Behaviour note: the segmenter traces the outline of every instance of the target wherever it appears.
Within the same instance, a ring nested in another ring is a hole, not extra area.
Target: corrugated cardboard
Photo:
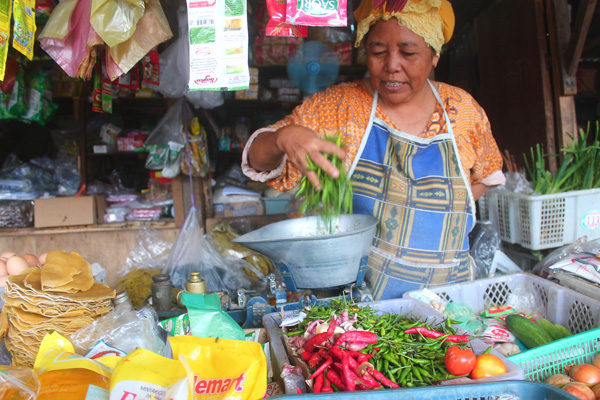
[[[98,217],[98,212],[97,203],[105,204],[101,198],[97,201],[96,196],[83,196],[79,197],[68,197],[46,198],[36,199],[34,202],[34,224],[35,228],[56,227],[96,224],[98,220],[102,221],[102,216]]]

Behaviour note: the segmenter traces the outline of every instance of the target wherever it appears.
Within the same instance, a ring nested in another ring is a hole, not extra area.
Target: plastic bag
[[[186,369],[180,361],[163,357],[144,349],[136,349],[125,357],[115,366],[110,385],[110,400],[136,399],[147,399],[149,389],[154,400],[181,399],[188,399],[190,386]],[[177,392],[176,396],[172,392]]]
[[[600,250],[600,241],[594,241],[589,245],[587,245],[587,235],[579,238],[574,242],[568,245],[566,245],[554,250],[543,258],[543,259],[534,266],[533,273],[544,278],[548,277],[550,270],[548,268],[567,258],[574,252],[582,251],[585,244],[587,250]]]
[[[95,31],[90,22],[92,0],[65,0],[57,5],[51,14],[49,19],[39,37],[41,48],[52,57],[69,76],[90,79],[96,59],[96,46],[103,45],[104,41]]]
[[[126,73],[132,68],[147,54],[156,46],[172,37],[172,33],[165,15],[159,0],[149,0],[146,4],[144,14],[138,22],[133,35],[127,40],[113,46],[106,45],[106,70],[111,81]]]
[[[188,91],[187,89],[189,78],[189,60],[188,25],[187,10],[186,6],[181,6],[177,12],[178,16],[179,34],[172,44],[160,54],[160,83],[156,89],[160,93],[166,97],[175,98],[185,97],[192,103],[195,108],[211,109],[219,106],[224,103],[224,99],[223,94],[219,91]]]
[[[39,390],[40,384],[37,376],[31,368],[7,366],[2,365],[0,368],[0,393],[3,399],[13,400],[36,400]],[[3,397],[9,393],[10,397]]]
[[[444,313],[448,318],[455,321],[459,321],[459,325],[466,330],[475,334],[482,332],[486,326],[482,321],[478,319],[476,314],[472,310],[469,306],[465,305],[458,304],[454,302],[449,302],[446,306]]]
[[[201,338],[190,336],[169,337],[169,342],[173,350],[173,358],[185,360],[192,369],[195,379],[195,399],[221,398],[247,400],[262,399],[265,395],[267,384],[267,363],[265,354],[260,344],[256,342],[223,339]]]
[[[189,119],[192,115],[191,111],[185,99],[181,98],[172,106],[162,118],[146,140],[145,145],[150,150],[146,162],[146,168],[154,170],[162,169],[175,164],[179,165],[179,155],[185,144],[183,117],[187,115]]]
[[[198,337],[208,337],[238,340],[245,340],[245,332],[235,320],[228,314],[221,309],[221,300],[217,293],[206,295],[183,292],[181,295],[181,302],[188,310],[188,314],[192,335]]]
[[[145,12],[145,2],[141,0],[93,0],[90,18],[90,22],[94,29],[107,45],[111,47],[123,42],[132,37],[136,29],[136,25]]]
[[[546,313],[546,307],[536,288],[531,284],[520,284],[512,290],[506,301],[506,306],[510,306],[515,310],[528,314],[534,318],[545,317]]]
[[[90,358],[94,358],[108,351],[115,355],[122,357],[138,348],[143,348],[158,354],[163,355],[165,351],[165,343],[161,337],[158,324],[158,316],[146,307],[136,311],[131,307],[117,307],[93,322],[76,331],[70,338],[77,352]]]
[[[99,398],[106,398],[109,393],[111,370],[100,362],[71,352],[59,350],[51,350],[47,352],[40,352],[36,358],[35,369],[39,376],[40,386],[38,400],[75,400],[86,398],[92,393]]]
[[[470,253],[474,260],[476,265],[475,272],[475,279],[480,279],[490,275],[495,252],[502,249],[501,240],[499,234],[490,221],[477,221],[477,222],[473,230],[469,233]]]
[[[171,251],[172,244],[166,241],[161,233],[157,230],[148,225],[143,225],[138,232],[135,242],[129,254],[125,263],[119,271],[118,276],[109,276],[108,280],[111,286],[115,285],[118,278],[124,276],[131,271],[135,269],[158,269],[162,271],[165,267]]]
[[[201,274],[201,278],[205,280],[207,292],[212,292],[227,291],[227,288],[221,277],[221,269],[225,264],[224,260],[216,249],[215,249],[204,239],[202,230],[198,221],[197,209],[192,206],[189,211],[175,244],[169,255],[164,273],[168,273],[175,288],[185,289],[185,283],[189,278],[191,271],[199,271]]]

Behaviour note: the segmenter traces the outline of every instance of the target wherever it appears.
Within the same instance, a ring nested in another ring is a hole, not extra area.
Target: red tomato
[[[507,372],[506,367],[503,362],[500,358],[492,354],[483,354],[477,357],[476,364],[469,377],[473,379],[477,379],[503,374]]]
[[[458,346],[450,346],[445,353],[445,366],[449,373],[455,375],[467,375],[475,368],[477,356],[469,349],[462,349]]]

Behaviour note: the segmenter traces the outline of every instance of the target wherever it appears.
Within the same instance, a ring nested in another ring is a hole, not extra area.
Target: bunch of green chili
[[[352,185],[344,170],[343,161],[338,158],[336,154],[329,154],[325,153],[324,157],[328,160],[339,170],[339,174],[338,178],[334,178],[325,172],[318,166],[307,156],[309,165],[308,169],[316,172],[318,178],[321,185],[321,190],[316,189],[305,175],[302,179],[296,197],[305,195],[299,211],[308,215],[315,211],[320,213],[324,223],[329,226],[329,231],[332,232],[332,222],[343,213],[352,214]],[[339,134],[335,136],[328,136],[323,139],[335,143],[338,147],[342,147],[342,136]]]

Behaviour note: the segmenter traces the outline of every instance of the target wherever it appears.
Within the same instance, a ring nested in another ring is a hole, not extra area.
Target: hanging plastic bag
[[[170,274],[173,285],[176,288],[185,289],[185,282],[189,279],[191,271],[199,271],[201,274],[201,278],[205,280],[207,292],[227,291],[227,288],[221,277],[223,267],[225,262],[217,250],[212,247],[205,239],[201,228],[198,219],[197,209],[192,206],[189,211],[175,244],[169,256],[164,272]]]
[[[180,98],[166,113],[151,133],[145,142],[145,146],[149,149],[149,153],[147,157],[146,164],[146,169],[159,170],[171,166],[179,162],[179,154],[185,145],[184,128],[184,115],[191,117],[192,113],[184,98]]]
[[[97,47],[105,43],[95,31],[90,23],[92,0],[65,0],[57,5],[39,36],[40,46],[71,77],[79,77],[85,79],[91,79],[96,57]]]
[[[188,27],[187,10],[186,6],[181,6],[177,12],[178,16],[179,34],[172,44],[160,54],[160,83],[156,89],[160,93],[169,98],[176,98],[185,97],[192,103],[195,108],[211,109],[219,106],[224,103],[224,98],[222,93],[218,91],[195,91],[189,92],[187,89],[189,78],[189,58]]]
[[[173,36],[167,20],[159,0],[149,0],[146,5],[144,14],[138,22],[133,35],[127,40],[113,46],[106,45],[106,68],[111,81],[126,73],[132,68],[147,54],[155,47]]]
[[[131,38],[136,30],[136,26],[144,14],[145,10],[145,4],[144,0],[93,0],[90,19],[90,23],[98,34],[108,46],[112,47]]]

